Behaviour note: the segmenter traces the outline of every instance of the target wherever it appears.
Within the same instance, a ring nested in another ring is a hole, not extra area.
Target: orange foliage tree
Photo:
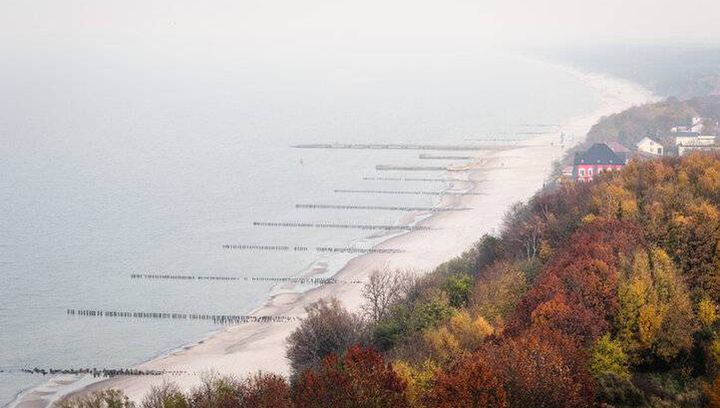
[[[574,339],[556,331],[544,328],[535,328],[516,338],[505,338],[495,345],[489,345],[481,351],[491,368],[498,376],[504,387],[509,406],[518,408],[533,407],[549,407],[570,408],[592,406],[594,398],[593,382],[588,370],[588,358],[585,352]]]
[[[398,407],[407,406],[405,394],[406,385],[393,370],[390,364],[386,364],[382,356],[372,349],[353,345],[342,357],[332,354],[324,359],[321,366],[315,370],[308,370],[303,373],[295,387],[295,402],[298,407],[352,407],[356,408],[387,407]]]
[[[281,408],[285,407],[289,408],[293,406],[291,395],[290,388],[285,378],[276,374],[259,373],[241,382],[239,387],[241,404],[242,407],[251,408],[267,408],[274,407]]]
[[[504,408],[509,406],[503,384],[496,372],[484,358],[482,354],[473,354],[463,359],[451,370],[438,372],[432,389],[428,394],[426,401],[426,406],[441,408],[471,408],[475,407]]]
[[[636,224],[625,221],[599,219],[593,222],[571,236],[566,246],[553,257],[544,268],[536,285],[523,297],[509,321],[507,329],[511,335],[517,335],[536,324],[554,328],[574,337],[587,345],[607,331],[618,307],[617,293],[618,279],[618,265],[622,254],[632,252],[635,247],[642,244],[643,240],[641,231]]]

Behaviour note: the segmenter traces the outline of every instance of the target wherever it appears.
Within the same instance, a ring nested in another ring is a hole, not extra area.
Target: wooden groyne
[[[11,373],[19,373],[43,375],[91,375],[95,378],[108,378],[120,376],[149,376],[172,375],[180,375],[189,373],[183,370],[144,370],[132,368],[41,368],[36,367],[32,368],[0,369],[0,373],[4,372]]]
[[[512,147],[512,143],[513,144],[519,141],[525,140],[524,138],[514,137],[476,137],[472,138],[465,138],[464,141],[477,142],[489,142],[502,143],[506,145],[511,145],[507,147]],[[501,134],[510,135],[506,132],[502,132]]]
[[[272,251],[283,251],[306,252],[310,250],[311,248],[303,246],[295,246],[291,247],[287,246],[268,246],[256,245],[234,244],[223,244],[222,249],[249,250]],[[399,253],[404,252],[404,250],[398,249],[376,248],[365,248],[343,247],[315,247],[314,250],[321,253],[332,252],[359,253]]]
[[[131,274],[129,278],[134,279],[165,280],[200,281],[228,281],[251,282],[271,282],[284,283],[307,284],[323,285],[328,284],[360,284],[364,282],[357,280],[341,280],[333,278],[303,277],[252,277],[230,276],[206,276],[184,275],[141,274]]]
[[[450,168],[442,166],[411,166],[389,165],[376,165],[376,170],[379,171],[450,171]]]
[[[296,204],[296,208],[303,209],[330,209],[353,210],[377,210],[388,211],[429,212],[463,211],[472,209],[465,207],[453,208],[431,207],[416,207],[394,206],[372,206],[350,205],[335,205],[313,204]]]
[[[345,280],[333,278],[293,277],[250,277],[249,280],[261,281],[266,282],[288,283],[303,284],[316,284],[320,285],[329,284],[362,284],[363,282],[359,280]]]
[[[485,195],[488,193],[472,192],[435,191],[406,191],[384,190],[366,190],[344,189],[337,189],[333,191],[336,193],[345,193],[368,194],[379,194],[402,195],[431,195],[435,196],[452,195],[462,196],[473,195]]]
[[[460,156],[440,155],[420,154],[418,157],[423,160],[473,160],[476,158],[469,156]]]
[[[265,246],[255,245],[233,244],[225,244],[221,247],[225,249],[250,250],[281,251],[308,252],[311,248],[302,246],[295,246],[291,247],[287,246]],[[332,252],[361,253],[399,253],[404,252],[404,250],[398,249],[374,248],[335,247],[315,247],[314,250],[321,253]]]
[[[253,222],[253,226],[278,227],[303,228],[329,228],[350,229],[373,230],[390,230],[405,231],[426,230],[430,230],[430,227],[422,226],[383,225],[374,224],[341,224],[319,223],[307,223],[285,222]]]
[[[353,150],[417,150],[440,151],[476,151],[499,150],[505,149],[508,147],[495,145],[453,145],[431,144],[356,144],[338,143],[326,144],[318,143],[316,144],[303,144],[291,146],[294,148],[307,149],[330,149]]]
[[[558,124],[544,123],[524,123],[519,126],[526,127],[560,127],[562,126]]]
[[[238,244],[224,244],[221,248],[228,249],[256,250],[265,251],[292,251],[304,252],[309,250],[309,247],[300,246],[296,246],[292,247],[288,246],[259,245]]]
[[[226,325],[248,323],[284,323],[301,320],[299,317],[293,316],[271,315],[222,315],[190,313],[150,312],[115,311],[101,310],[78,309],[67,309],[66,314],[71,316],[92,317],[131,318],[142,319],[161,319],[184,320],[196,320],[209,321],[215,324],[221,324]]]
[[[448,178],[423,178],[401,177],[363,177],[363,180],[368,181],[387,181],[410,182],[440,182],[444,183],[457,182],[476,182],[473,180],[458,179]]]

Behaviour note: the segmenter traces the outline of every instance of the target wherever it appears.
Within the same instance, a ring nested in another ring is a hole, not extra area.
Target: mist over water
[[[303,252],[260,252],[222,249],[224,244],[348,247],[373,245],[372,232],[348,229],[273,228],[253,226],[253,221],[361,224],[394,224],[403,213],[372,210],[296,209],[296,204],[395,206],[432,206],[438,196],[341,194],[334,189],[371,189],[441,191],[442,182],[370,182],[363,177],[442,177],[442,173],[384,173],[374,170],[377,164],[434,165],[452,162],[418,160],[418,151],[294,150],[289,146],[304,143],[395,143],[468,144],[468,139],[488,137],[518,137],[524,123],[557,123],[592,110],[599,100],[580,80],[557,68],[497,52],[374,54],[345,53],[309,55],[279,54],[231,59],[223,63],[173,64],[154,60],[121,64],[111,58],[67,59],[15,62],[1,69],[0,81],[0,229],[0,368],[127,367],[199,338],[220,327],[209,322],[69,317],[67,308],[224,314],[245,314],[261,304],[273,286],[266,282],[132,280],[130,274],[156,274],[283,277],[296,276],[326,263],[328,277],[352,256]],[[17,392],[45,380],[41,377],[0,372],[0,405],[9,402]]]

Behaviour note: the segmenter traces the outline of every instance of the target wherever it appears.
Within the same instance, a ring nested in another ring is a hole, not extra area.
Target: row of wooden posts
[[[178,375],[187,374],[187,371],[177,370],[144,370],[132,368],[42,368],[34,367],[32,368],[6,369],[0,369],[0,373],[11,373],[16,372],[28,374],[49,375],[91,375],[95,378],[102,377],[131,376],[147,376],[170,375]]]
[[[332,278],[302,277],[250,277],[228,276],[208,276],[160,274],[130,274],[131,279],[167,280],[191,280],[202,281],[206,280],[217,281],[267,282],[289,283],[308,284],[316,284],[320,285],[327,284],[360,284],[364,282],[357,280],[344,280]]]
[[[321,223],[282,222],[264,222],[254,221],[253,226],[276,227],[314,228],[328,228],[351,229],[374,230],[390,230],[405,231],[430,230],[431,228],[426,226],[408,225],[389,225],[367,224],[343,224]]]
[[[321,253],[379,253],[384,254],[405,252],[403,251],[405,250],[388,248],[364,248],[342,247],[315,247],[314,250]],[[225,244],[221,247],[224,249],[251,250],[266,251],[283,251],[306,252],[310,250],[310,247],[300,246],[273,246],[259,245],[237,244]]]
[[[300,318],[296,316],[268,315],[222,315],[191,313],[147,312],[116,311],[102,310],[73,309],[67,309],[67,314],[72,316],[95,317],[110,317],[129,318],[152,319],[198,320],[211,321],[216,324],[228,325],[246,323],[285,323],[300,320]]]

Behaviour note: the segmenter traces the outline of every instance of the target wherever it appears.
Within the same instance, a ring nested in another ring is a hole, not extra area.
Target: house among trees
[[[699,117],[693,117],[685,124],[676,126],[671,129],[671,133],[694,133],[700,135],[703,131],[703,118]]]
[[[584,182],[588,182],[593,180],[594,176],[609,170],[616,170],[622,168],[625,163],[625,158],[612,150],[607,144],[601,143],[595,143],[587,151],[575,153],[572,176],[575,181]]]
[[[648,137],[644,137],[643,139],[639,141],[636,145],[638,151],[644,153],[652,155],[662,156],[664,153],[664,149],[662,144]]]

